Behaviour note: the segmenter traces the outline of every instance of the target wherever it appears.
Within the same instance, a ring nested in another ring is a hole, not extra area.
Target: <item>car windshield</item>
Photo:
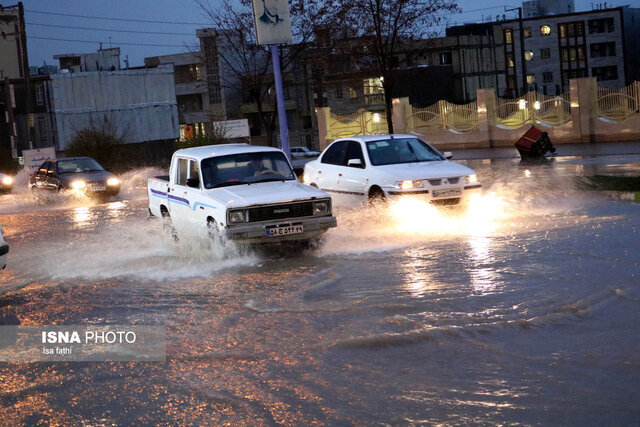
[[[58,174],[69,173],[77,173],[95,171],[104,171],[104,168],[97,162],[91,158],[76,158],[78,159],[60,160],[57,163]]]
[[[290,180],[295,180],[296,178],[284,154],[277,151],[267,151],[265,152],[245,153],[213,157],[202,160],[201,167],[204,185],[208,189],[233,185],[250,184],[262,182]]]
[[[377,166],[407,163],[437,161],[445,160],[443,156],[437,152],[434,148],[417,138],[400,138],[396,139],[389,139],[367,142],[366,144],[370,159],[372,165]]]

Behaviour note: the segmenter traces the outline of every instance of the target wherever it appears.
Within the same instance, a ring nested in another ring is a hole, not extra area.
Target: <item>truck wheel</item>
[[[223,245],[223,241],[217,222],[211,218],[207,218],[207,232],[210,239],[214,244],[219,245]]]
[[[163,223],[163,229],[166,235],[170,237],[173,241],[178,242],[178,237],[177,232],[175,228],[172,223],[169,213],[165,210],[161,210]]]

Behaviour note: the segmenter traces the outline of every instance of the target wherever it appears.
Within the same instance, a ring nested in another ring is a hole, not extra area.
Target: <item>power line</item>
[[[154,47],[185,47],[185,45],[154,44],[136,43],[132,43],[109,41],[104,41],[106,40],[98,41],[84,40],[68,39],[45,37],[39,37],[28,35],[29,39],[49,40],[54,41],[61,41],[72,42],[87,43],[98,44],[100,43],[105,44],[109,43],[115,45],[141,46]]]
[[[115,32],[131,33],[146,34],[169,35],[179,35],[194,36],[195,38],[195,33],[188,33],[166,32],[142,31],[131,30],[109,29],[100,28],[82,27],[68,26],[62,25],[46,24],[26,22],[27,25],[39,26],[59,28],[72,29],[77,29],[94,31]]]
[[[158,24],[185,25],[195,25],[204,26],[211,25],[211,23],[193,22],[160,21],[119,18],[101,17],[84,15],[70,14],[30,10],[25,10],[25,12],[40,14],[71,17],[114,21],[135,22]]]

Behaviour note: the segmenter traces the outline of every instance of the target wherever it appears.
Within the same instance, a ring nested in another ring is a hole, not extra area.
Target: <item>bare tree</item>
[[[389,125],[389,132],[393,133],[392,114],[392,94],[395,84],[395,72],[400,64],[397,56],[402,52],[403,44],[408,42],[425,41],[437,34],[436,27],[443,22],[447,14],[455,13],[459,11],[455,0],[346,0],[342,2],[343,14],[347,23],[356,30],[358,36],[371,41],[371,48],[368,54],[371,59],[371,72],[375,72],[381,77],[384,90],[387,121]]]
[[[223,41],[220,52],[220,57],[225,66],[220,72],[220,77],[226,87],[240,91],[255,104],[260,120],[266,131],[267,140],[273,145],[277,119],[274,97],[269,96],[274,89],[273,74],[269,49],[257,43],[250,0],[222,0],[214,7],[204,0],[194,0],[208,17],[218,36]],[[296,61],[311,44],[314,36],[314,26],[331,22],[337,8],[334,3],[338,0],[291,0],[289,4],[294,39],[292,44],[280,47],[281,64],[284,73]]]

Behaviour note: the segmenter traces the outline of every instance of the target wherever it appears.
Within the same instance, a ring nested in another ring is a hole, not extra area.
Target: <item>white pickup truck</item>
[[[177,150],[173,155],[168,176],[149,178],[148,185],[149,211],[152,215],[170,220],[178,233],[201,235],[205,233],[244,243],[275,243],[283,241],[298,241],[313,240],[337,224],[332,212],[331,197],[323,191],[298,182],[290,164],[283,152],[275,148],[240,144],[226,144]]]

